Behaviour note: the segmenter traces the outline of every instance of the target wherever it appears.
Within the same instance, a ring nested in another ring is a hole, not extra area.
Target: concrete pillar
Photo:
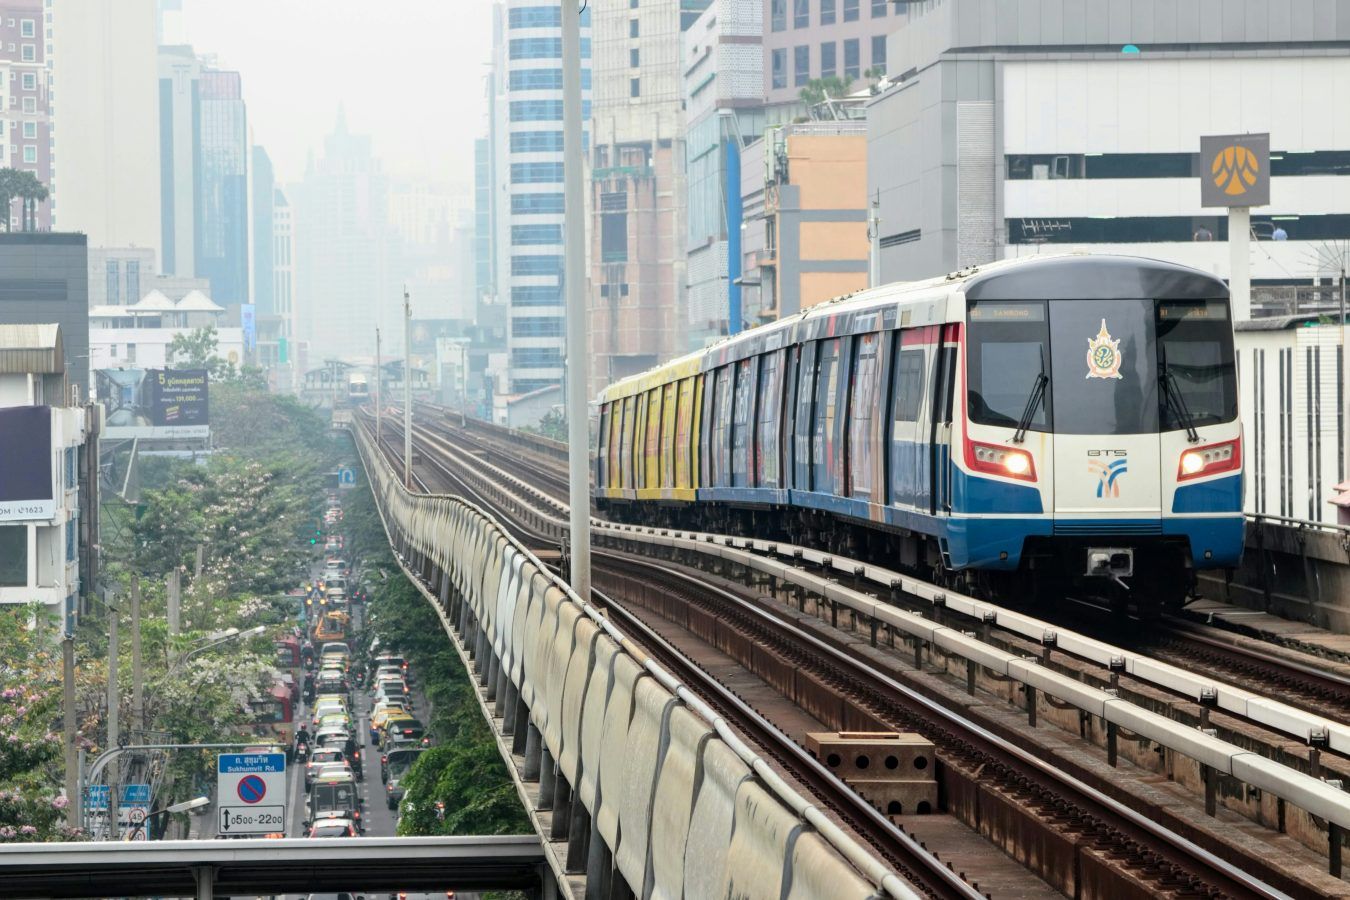
[[[496,685],[493,697],[494,698],[493,715],[497,717],[504,717],[507,707],[507,699],[511,682],[507,671],[507,667],[504,660],[499,660],[497,667]]]
[[[578,796],[573,793],[570,808],[570,822],[568,838],[568,848],[565,865],[566,874],[582,874],[586,869],[591,832],[591,820],[589,812]]]
[[[513,718],[513,738],[512,753],[519,755],[526,753],[529,718],[529,709],[517,690],[516,695],[515,714]]]
[[[499,704],[502,708],[503,723],[502,728],[502,734],[515,736],[516,716],[519,697],[518,691],[508,675],[504,672],[505,694],[499,697]]]
[[[609,896],[609,888],[612,872],[613,860],[612,851],[606,844],[598,830],[598,826],[592,817],[586,868],[586,900],[606,900]]]
[[[1228,219],[1228,241],[1230,253],[1230,277],[1229,281],[1231,313],[1235,322],[1249,321],[1251,317],[1250,274],[1250,208],[1230,207]]]
[[[561,841],[569,839],[572,816],[571,809],[573,802],[573,796],[571,788],[561,771],[555,771],[552,809],[553,813],[550,830],[550,840]]]
[[[532,722],[527,726],[524,758],[524,763],[521,774],[522,780],[527,782],[538,781],[540,777],[543,748],[540,732]]]

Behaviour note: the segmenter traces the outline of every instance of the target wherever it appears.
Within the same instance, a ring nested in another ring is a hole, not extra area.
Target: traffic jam
[[[346,557],[342,527],[343,511],[332,493],[314,544],[323,548],[306,584],[291,594],[301,601],[301,628],[276,641],[277,665],[283,671],[281,687],[291,702],[279,706],[271,734],[287,744],[291,770],[287,830],[274,836],[322,838],[395,835],[397,830],[398,809],[405,792],[403,781],[416,759],[431,743],[417,711],[422,704],[408,660],[379,646],[378,638],[368,638],[364,627],[367,596]]]

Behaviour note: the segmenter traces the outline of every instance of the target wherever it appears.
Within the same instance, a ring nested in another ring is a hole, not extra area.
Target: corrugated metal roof
[[[34,373],[39,374],[64,374],[65,368],[63,344],[58,323],[39,324],[0,324],[0,374]]]

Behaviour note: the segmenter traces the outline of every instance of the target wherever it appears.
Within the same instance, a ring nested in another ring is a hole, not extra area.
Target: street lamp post
[[[144,831],[148,831],[151,820],[160,815],[190,811],[210,804],[210,799],[203,796],[171,805],[147,814],[143,820],[135,825],[128,840],[135,841],[138,834]]]

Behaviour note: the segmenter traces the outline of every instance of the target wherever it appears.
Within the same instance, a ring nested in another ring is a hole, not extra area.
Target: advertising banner
[[[240,310],[242,333],[245,352],[252,352],[256,347],[256,304],[242,304]]]
[[[8,522],[51,519],[55,514],[56,508],[54,492],[51,408],[47,406],[0,407],[0,522]]]
[[[1200,164],[1201,190],[1201,205],[1205,207],[1252,207],[1268,205],[1270,201],[1270,138],[1268,133],[1253,134],[1202,136]]]
[[[108,409],[104,437],[111,439],[147,438],[168,439],[206,438],[209,433],[208,376],[204,369],[120,369],[96,371],[96,383],[99,397]]]

